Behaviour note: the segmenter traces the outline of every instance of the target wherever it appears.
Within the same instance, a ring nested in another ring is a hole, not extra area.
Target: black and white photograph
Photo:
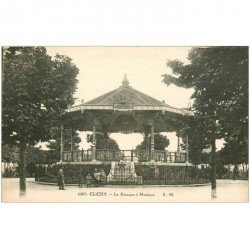
[[[24,249],[29,250],[190,250],[249,250],[250,214],[249,191],[249,44],[250,3],[245,0],[117,0],[1,0],[0,5],[0,70],[1,82],[0,105],[1,142],[0,151],[1,164],[0,191],[0,225],[1,249],[8,250]]]
[[[16,47],[3,47],[2,124],[2,190],[4,202],[248,202],[248,47],[233,46],[173,47]]]

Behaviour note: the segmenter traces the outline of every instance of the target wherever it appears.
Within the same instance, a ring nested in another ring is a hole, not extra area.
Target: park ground
[[[19,178],[2,178],[2,201],[5,202],[248,202],[248,181],[238,180],[217,180],[217,199],[211,199],[211,185],[197,186],[140,186],[104,186],[87,188],[84,186],[80,188],[76,186],[65,186],[66,190],[59,190],[57,186],[53,185],[43,185],[35,183],[33,178],[27,178],[27,191],[25,197],[19,197]]]

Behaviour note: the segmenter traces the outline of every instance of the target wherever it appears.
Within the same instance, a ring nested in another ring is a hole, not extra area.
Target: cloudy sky
[[[69,56],[79,69],[78,81],[78,88],[75,96],[77,99],[76,104],[79,104],[81,100],[87,101],[114,89],[120,87],[124,74],[126,73],[131,86],[134,88],[159,100],[165,100],[165,103],[177,108],[187,107],[189,102],[193,102],[190,99],[194,89],[184,89],[172,85],[167,87],[162,81],[162,74],[167,73],[171,73],[170,69],[165,66],[168,59],[179,59],[188,63],[187,57],[190,47],[47,47],[48,54],[54,56],[56,53]],[[141,142],[143,138],[141,134],[125,134],[111,134],[111,138],[115,139],[118,142],[120,149],[132,149]],[[175,151],[177,147],[177,139],[174,133],[165,133],[170,140],[169,151]],[[89,146],[86,141],[86,133],[81,132],[82,141],[79,148],[87,149]]]

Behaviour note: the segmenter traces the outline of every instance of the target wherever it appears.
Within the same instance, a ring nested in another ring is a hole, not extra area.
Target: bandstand
[[[179,135],[178,131],[183,124],[181,122],[184,116],[192,116],[193,112],[186,109],[178,109],[167,105],[164,101],[160,101],[132,88],[129,83],[125,74],[121,87],[80,105],[71,107],[66,110],[65,118],[68,119],[73,133],[74,130],[83,131],[93,131],[93,144],[91,150],[76,150],[64,151],[63,144],[63,125],[61,133],[61,154],[60,164],[71,163],[102,164],[102,162],[108,162],[124,160],[125,161],[132,161],[137,160],[142,163],[147,165],[150,161],[167,165],[174,163],[183,164],[188,164],[188,151],[184,152],[180,151]],[[145,137],[150,136],[150,150],[143,150],[139,151],[129,150],[121,150],[117,151],[100,149],[96,149],[96,134],[101,133],[107,136],[113,133],[119,133],[142,133]],[[175,131],[178,137],[178,146],[176,152],[171,152],[164,150],[154,150],[154,134],[162,132],[171,132]]]
[[[69,151],[64,150],[64,140],[63,136],[65,127],[61,125],[61,141],[60,162],[57,163],[58,167],[63,167],[72,169],[76,172],[78,168],[83,171],[85,176],[89,173],[93,174],[95,170],[106,174],[106,183],[129,184],[171,184],[173,179],[175,185],[177,178],[181,184],[186,179],[190,180],[189,173],[193,166],[188,160],[188,146],[185,152],[181,151],[180,146],[179,130],[183,124],[184,117],[189,116],[193,116],[193,111],[186,109],[180,109],[169,106],[164,101],[160,101],[145,94],[135,89],[129,85],[129,81],[125,75],[121,85],[116,89],[100,96],[85,103],[68,108],[65,113],[65,120],[70,127],[72,134],[76,131],[91,131],[93,135],[92,149],[78,150],[74,150],[73,143]],[[107,138],[112,133],[141,133],[150,140],[150,146],[144,150],[126,150],[98,149],[96,142],[96,137],[97,133],[101,133]],[[154,141],[154,135],[161,132],[176,132],[178,139],[178,145],[175,152],[170,152],[166,150],[155,150]]]

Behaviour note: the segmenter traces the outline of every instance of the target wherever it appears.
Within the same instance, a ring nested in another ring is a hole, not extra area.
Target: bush
[[[65,165],[49,165],[46,169],[45,166],[37,166],[37,169],[36,180],[42,182],[53,183],[57,183],[58,181],[58,173],[60,168],[62,168],[64,172],[65,182],[67,184],[78,184],[79,180],[80,173],[83,177],[83,185],[85,182],[85,180],[88,173],[89,173],[93,176],[95,169],[101,170],[102,168],[105,172],[107,176],[108,175],[110,171],[111,165],[90,165],[92,166],[80,165],[76,164],[76,165],[67,164]]]
[[[148,166],[142,165],[137,165],[135,168],[136,173],[138,176],[142,176],[143,179],[143,183],[149,185],[176,185],[195,184],[199,184],[208,183],[209,181],[209,169],[200,169],[196,167],[192,166],[160,166],[157,168],[152,168]]]

